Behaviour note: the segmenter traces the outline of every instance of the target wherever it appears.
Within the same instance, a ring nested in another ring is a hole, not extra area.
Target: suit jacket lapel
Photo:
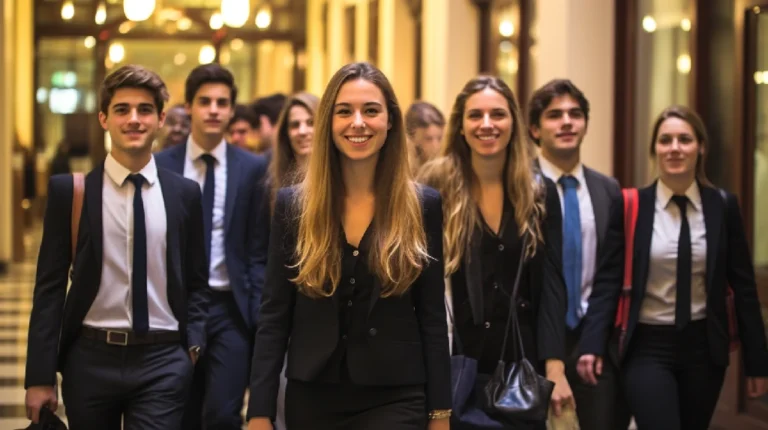
[[[179,237],[178,230],[184,227],[180,224],[181,216],[180,194],[173,191],[172,185],[167,173],[162,169],[158,169],[158,178],[163,197],[166,215],[166,265],[168,272],[168,287],[176,286],[176,280],[181,279],[180,267],[180,246],[178,245]],[[168,294],[169,301],[173,295]]]
[[[235,202],[237,197],[238,184],[240,179],[240,169],[239,165],[240,161],[236,154],[234,149],[227,143],[227,180],[225,196],[226,199],[224,215],[225,213],[225,234],[229,232],[234,209]]]
[[[699,184],[703,212],[705,224],[707,249],[706,266],[706,280],[707,291],[709,291],[712,285],[714,270],[718,251],[721,226],[724,225],[723,218],[725,210],[725,202],[720,194],[718,190]]]
[[[97,280],[101,280],[101,274],[103,259],[103,218],[102,207],[103,193],[104,167],[103,163],[92,170],[87,176],[85,180],[85,205],[87,208],[87,213],[95,260],[93,269],[98,272]]]
[[[185,161],[186,155],[187,143],[184,143],[172,148],[170,151],[170,158],[172,161],[170,168],[174,172],[183,176],[184,175]]]
[[[600,180],[593,171],[585,166],[584,173],[587,184],[594,213],[597,236],[597,249],[599,253],[604,240],[607,229],[610,207],[609,195],[607,190],[604,185],[604,181]]]
[[[634,316],[638,314],[646,289],[651,250],[651,242],[653,234],[653,230],[656,196],[656,184],[639,190],[639,201],[638,216],[634,239],[633,274],[633,291],[631,305]]]

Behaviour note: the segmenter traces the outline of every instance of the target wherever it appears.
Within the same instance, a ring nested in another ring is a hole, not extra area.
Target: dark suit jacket
[[[597,237],[597,253],[595,257],[595,261],[596,267],[599,263],[599,255],[604,245],[609,223],[611,202],[616,199],[622,199],[621,189],[616,179],[602,174],[586,166],[583,166],[584,174],[589,192],[594,214]]]
[[[707,311],[707,332],[712,362],[720,366],[727,366],[729,359],[729,340],[728,317],[726,307],[726,292],[729,284],[734,290],[736,310],[746,372],[750,376],[768,376],[768,349],[756,289],[754,271],[737,199],[734,195],[728,193],[725,201],[717,189],[699,184],[705,221],[707,246],[706,271]],[[588,312],[585,318],[580,347],[581,354],[604,355],[614,319],[619,295],[622,287],[624,267],[624,253],[623,198],[613,200],[606,242],[602,253]],[[625,347],[631,343],[633,331],[637,325],[641,306],[646,290],[655,210],[656,184],[639,190],[639,212],[636,226],[633,261],[633,274],[630,313]]]
[[[450,365],[445,308],[442,251],[442,212],[440,196],[434,189],[424,187],[421,193],[422,207],[429,254],[433,258],[408,291],[400,297],[380,297],[381,285],[374,283],[368,317],[368,336],[361,341],[349,338],[346,359],[351,380],[358,385],[384,386],[426,384],[426,410],[451,409]],[[248,417],[274,417],[281,369],[288,348],[286,377],[310,382],[316,379],[335,350],[339,341],[338,294],[328,298],[313,299],[299,293],[290,279],[296,275],[296,270],[287,267],[292,264],[298,227],[292,205],[296,190],[284,187],[278,194],[271,230],[269,263],[261,313],[253,356]]]
[[[44,221],[44,231],[39,253],[32,311],[30,319],[25,387],[40,385],[55,385],[56,372],[69,347],[78,336],[84,320],[100,288],[103,251],[104,241],[102,219],[102,197],[104,170],[103,163],[86,176],[84,201],[77,242],[77,253],[71,277],[72,282],[68,294],[67,285],[71,255],[71,235],[72,176],[56,175],[49,180],[48,201]],[[207,263],[203,238],[203,227],[200,187],[194,182],[158,167],[158,178],[163,192],[167,221],[167,293],[170,306],[178,322],[183,346],[205,346],[205,319],[209,297]]]
[[[241,314],[248,327],[254,329],[258,316],[267,258],[269,232],[268,211],[264,210],[262,205],[268,205],[268,193],[264,185],[263,177],[266,171],[266,163],[262,157],[254,155],[233,145],[227,144],[227,177],[225,211],[225,260],[229,276],[231,288]],[[155,155],[158,164],[183,176],[187,144],[174,146]]]

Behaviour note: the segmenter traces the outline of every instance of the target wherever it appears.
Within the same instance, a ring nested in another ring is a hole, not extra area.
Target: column
[[[531,55],[536,65],[533,83],[535,89],[554,78],[568,78],[583,91],[590,103],[589,129],[581,152],[584,163],[606,174],[612,174],[613,152],[614,59],[615,4],[604,0],[536,0],[537,22],[532,30],[537,40],[537,48]]]
[[[422,28],[423,32],[422,43],[422,99],[433,103],[448,116],[455,98],[466,82],[477,75],[479,59],[478,12],[470,0],[423,0],[422,17]]]
[[[327,37],[326,68],[327,78],[323,83],[323,90],[328,79],[340,69],[344,64],[344,55],[346,43],[345,38],[345,21],[344,17],[345,9],[345,0],[326,0],[327,4],[327,12],[326,33]]]
[[[13,115],[13,51],[14,13],[13,6],[14,0],[0,0],[0,91],[3,95],[0,99],[0,272],[5,271],[7,263],[11,262],[13,240],[12,227],[13,191],[12,170],[13,164],[12,149],[14,136]]]
[[[379,0],[378,66],[391,82],[403,111],[413,102],[415,91],[415,77],[413,72],[415,68],[415,53],[414,44],[416,40],[415,34],[416,26],[409,9],[406,0]]]
[[[325,75],[325,54],[323,46],[324,34],[325,30],[322,18],[322,9],[324,0],[308,0],[307,5],[307,36],[306,55],[307,59],[306,76],[306,90],[321,97],[326,82]]]

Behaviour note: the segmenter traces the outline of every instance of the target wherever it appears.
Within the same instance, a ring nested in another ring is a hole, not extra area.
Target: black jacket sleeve
[[[726,202],[726,222],[728,230],[727,277],[729,283],[734,292],[739,335],[742,344],[745,372],[747,376],[768,376],[768,348],[766,344],[766,334],[761,314],[759,301],[756,288],[755,274],[737,199],[733,194],[728,194]]]
[[[276,413],[280,374],[282,369],[289,339],[292,329],[293,315],[297,291],[291,280],[293,271],[287,267],[291,262],[292,241],[286,240],[290,225],[293,221],[290,217],[291,189],[281,189],[277,196],[270,232],[268,261],[259,319],[255,338],[250,381],[250,395],[247,413],[248,419],[255,417],[268,417],[274,420]]]
[[[422,192],[423,206],[428,249],[431,259],[414,284],[416,312],[420,327],[426,373],[426,401],[427,411],[451,408],[451,376],[445,303],[445,294],[443,248],[443,219],[441,198],[436,191],[425,187]]]
[[[202,203],[202,196],[200,188],[194,181],[184,179],[187,209],[189,216],[188,224],[186,225],[187,241],[185,264],[186,274],[184,278],[187,295],[187,334],[189,346],[200,346],[204,351],[206,344],[206,322],[210,297],[208,261],[205,249]]]
[[[48,201],[44,217],[43,234],[39,252],[32,308],[29,325],[25,388],[33,386],[54,386],[56,381],[59,341],[68,281],[68,274],[71,257],[71,203],[73,191],[72,179],[71,175],[56,175],[50,178],[48,189]]]
[[[565,360],[565,319],[567,308],[567,300],[566,289],[562,269],[562,216],[560,203],[556,187],[552,181],[546,179],[546,217],[543,221],[542,228],[544,239],[543,246],[536,252],[542,252],[543,263],[541,267],[543,268],[540,305],[537,314],[537,336],[538,358],[542,361],[550,359]]]
[[[623,198],[621,194],[612,200],[608,226],[603,247],[598,258],[598,264],[594,279],[593,289],[589,299],[588,311],[583,320],[582,333],[580,340],[580,354],[593,354],[597,356],[606,356],[606,348],[612,324],[615,317],[624,276],[624,265],[625,243]]]

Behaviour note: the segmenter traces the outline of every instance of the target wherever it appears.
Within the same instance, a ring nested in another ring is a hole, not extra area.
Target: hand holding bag
[[[545,421],[554,384],[537,374],[532,364],[525,358],[516,310],[516,300],[525,254],[527,234],[523,239],[523,243],[510,303],[507,325],[508,329],[505,333],[501,357],[494,375],[478,375],[476,359],[463,355],[463,346],[454,322],[451,303],[446,302],[449,319],[449,324],[452,328],[455,355],[451,356],[452,378],[452,401],[453,409],[452,420],[481,429],[505,428],[514,423],[523,420]],[[510,330],[517,338],[516,362],[511,364],[508,371],[503,358]]]

